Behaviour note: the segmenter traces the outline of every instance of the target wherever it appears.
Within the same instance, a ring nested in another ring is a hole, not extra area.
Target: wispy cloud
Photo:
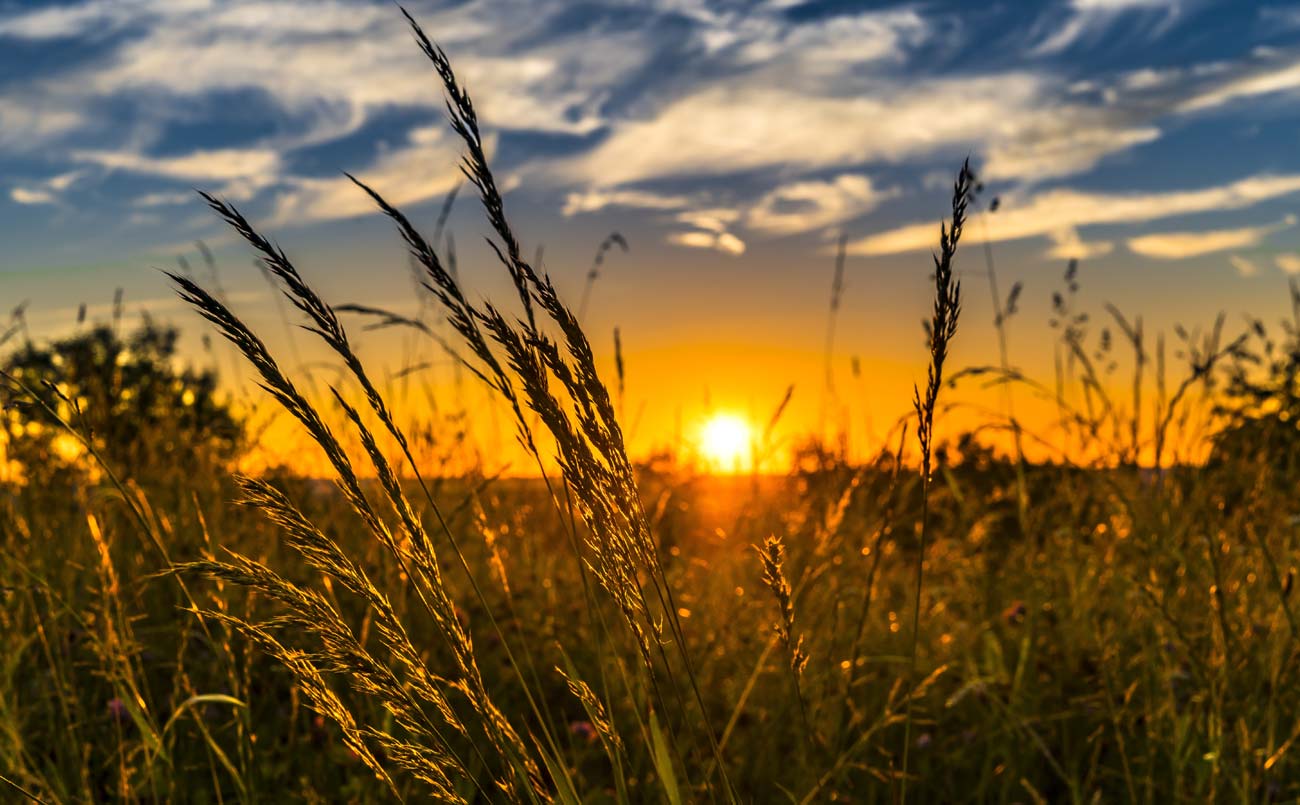
[[[1300,275],[1300,254],[1292,253],[1287,253],[1276,256],[1275,263],[1280,270],[1290,275]]]
[[[1111,241],[1096,241],[1086,242],[1082,240],[1077,230],[1073,227],[1067,227],[1047,234],[1053,243],[1046,256],[1053,259],[1064,260],[1074,259],[1083,260],[1088,260],[1103,256],[1113,251],[1114,245]]]
[[[25,205],[55,204],[57,200],[56,196],[50,191],[43,189],[34,189],[22,187],[16,187],[10,190],[10,198],[17,203]]]
[[[562,212],[566,216],[597,212],[612,207],[622,207],[655,210],[670,210],[683,208],[691,203],[687,196],[679,195],[665,195],[642,190],[630,189],[609,189],[596,188],[578,192],[571,192],[566,195]]]
[[[457,144],[452,142],[452,135],[441,127],[431,127],[413,131],[406,144],[383,154],[357,176],[394,205],[409,205],[445,194],[464,179],[459,169]],[[272,221],[277,225],[353,217],[375,212],[374,201],[344,175],[334,177],[293,179],[289,187],[278,196]],[[489,151],[493,150],[495,138],[489,135],[486,144]]]
[[[0,148],[26,152],[48,143],[51,139],[82,128],[87,124],[86,115],[74,106],[56,103],[50,98],[26,89],[9,89],[6,94],[0,95]]]
[[[1252,277],[1257,276],[1260,272],[1259,268],[1255,261],[1239,255],[1230,255],[1228,258],[1229,263],[1238,274],[1243,277]]]
[[[71,155],[77,161],[94,164],[112,170],[122,170],[188,181],[227,181],[277,175],[281,164],[279,154],[273,150],[262,148],[249,149],[232,148],[228,149],[199,150],[176,156],[157,157],[138,153],[102,151],[78,151]]]
[[[611,135],[589,153],[560,164],[556,170],[567,179],[594,184],[620,184],[674,176],[717,176],[772,167],[816,169],[878,161],[896,161],[979,148],[989,152],[987,171],[994,178],[1041,177],[1071,174],[1089,167],[1108,154],[1154,138],[1158,133],[1149,126],[1130,127],[1103,108],[1052,102],[1054,80],[1031,72],[880,84],[872,93],[850,97],[817,96],[764,82],[714,85],[672,102],[645,118],[616,124]]]
[[[733,256],[738,256],[746,252],[746,243],[737,236],[727,230],[740,219],[740,213],[736,210],[724,208],[686,210],[674,216],[677,222],[692,227],[692,231],[670,233],[667,239],[669,243],[692,248],[711,249]]]
[[[1260,65],[1256,65],[1241,75],[1229,77],[1219,83],[1194,94],[1178,105],[1178,111],[1186,113],[1201,111],[1224,105],[1235,100],[1277,93],[1300,91],[1300,60],[1284,60],[1277,61],[1271,60]]]
[[[163,192],[149,193],[132,200],[133,206],[145,208],[156,207],[163,207],[190,203],[198,200],[197,194],[191,191],[183,192]]]
[[[1062,23],[1030,50],[1035,56],[1059,53],[1077,44],[1097,38],[1122,19],[1129,23],[1135,17],[1158,32],[1168,26],[1178,15],[1182,4],[1176,0],[1071,0],[1069,10]]]
[[[668,236],[668,242],[673,244],[692,248],[709,249],[716,250],[732,256],[738,256],[744,253],[747,245],[739,238],[727,232],[693,231],[673,233]]]
[[[853,174],[843,174],[829,181],[804,181],[781,186],[761,197],[746,215],[746,223],[753,229],[781,234],[799,233],[824,228],[860,216],[873,210],[883,201],[897,194],[897,190],[881,190],[875,187],[869,177]]]
[[[1168,260],[1186,258],[1257,245],[1267,236],[1295,223],[1295,217],[1289,217],[1282,222],[1272,225],[1187,232],[1175,232],[1153,233],[1129,239],[1126,244],[1130,250],[1145,257]]]
[[[1010,200],[989,220],[988,236],[994,240],[1007,241],[1050,235],[1068,229],[1104,224],[1129,225],[1196,213],[1247,208],[1262,202],[1300,192],[1300,174],[1254,176],[1226,184],[1194,190],[1123,194],[1091,193],[1065,189],[1046,190],[1021,201]],[[862,255],[882,255],[930,248],[934,235],[934,222],[920,222],[863,238],[850,245],[850,252]],[[970,241],[983,241],[986,231],[983,226],[968,229],[966,236]]]
[[[101,45],[94,59],[77,63],[75,57],[59,72],[34,77],[24,88],[0,85],[0,149],[40,148],[47,157],[187,182],[216,182],[225,194],[246,199],[276,187],[320,188],[333,198],[342,185],[302,173],[297,154],[308,147],[341,142],[386,113],[424,109],[427,123],[441,115],[441,96],[429,66],[414,47],[396,46],[411,40],[405,22],[391,5],[330,0],[257,0],[216,4],[203,0],[93,0],[84,3],[0,13],[0,38],[41,42],[58,39],[95,38]],[[598,108],[612,83],[646,62],[645,44],[628,35],[554,34],[522,44],[520,40],[563,10],[564,3],[541,0],[507,37],[501,36],[500,9],[479,4],[421,11],[421,19],[455,57],[458,71],[473,89],[477,108],[498,128],[581,136],[603,124]],[[227,148],[205,148],[183,153],[165,140],[177,125],[228,117],[230,93],[251,92],[257,100],[250,111],[270,118],[272,132]],[[398,179],[397,164],[416,169],[413,153],[407,162],[391,153],[377,156],[367,172]],[[297,208],[319,220],[322,207],[290,198],[279,202],[281,212]],[[366,165],[350,162],[338,165],[361,171]],[[429,179],[429,168],[415,174]],[[431,149],[429,159],[445,155]]]
[[[1028,195],[1043,220],[1034,223],[1012,203],[991,222],[998,238],[1050,237],[1052,254],[1099,255],[1110,243],[1080,237],[1080,227],[1177,216],[1182,194],[1161,193],[1153,213],[1131,205],[1122,220],[1097,207],[1128,197],[1036,188],[1086,173],[1158,141],[1168,131],[1233,102],[1300,89],[1300,58],[1282,51],[1178,68],[1158,59],[1123,71],[1063,69],[1056,54],[1075,56],[1121,26],[1143,43],[1180,29],[1198,4],[1165,0],[1072,0],[1008,20],[1027,55],[1010,70],[1005,59],[989,59],[970,18],[930,3],[793,14],[794,0],[737,5],[696,0],[595,0],[577,22],[569,0],[534,0],[522,8],[505,0],[419,5],[412,9],[453,58],[486,124],[503,135],[498,168],[528,176],[531,186],[551,192],[565,216],[623,207],[669,214],[722,203],[739,213],[707,246],[733,252],[752,236],[783,236],[818,231],[873,213],[884,200],[912,192],[899,173],[975,154],[985,179]],[[443,112],[435,80],[390,4],[342,0],[84,0],[0,12],[0,40],[42,44],[82,40],[96,44],[55,69],[0,84],[0,156],[38,153],[52,173],[93,165],[84,186],[117,172],[158,181],[133,183],[134,206],[167,216],[180,182],[197,183],[268,210],[280,224],[362,215],[371,209],[334,167],[372,179],[396,201],[411,203],[441,195],[455,179],[455,146],[430,129]],[[75,202],[76,193],[16,180],[7,191],[15,203]],[[896,231],[855,244],[859,250],[919,248],[921,239]],[[241,107],[229,140],[193,137],[202,123],[229,121],[232,101]],[[705,234],[673,228],[674,235],[700,248]]]
[[[67,191],[76,181],[82,177],[84,172],[79,170],[75,170],[53,176],[34,183],[28,183],[12,188],[10,192],[10,198],[17,203],[27,205],[55,204],[59,202],[63,193]]]

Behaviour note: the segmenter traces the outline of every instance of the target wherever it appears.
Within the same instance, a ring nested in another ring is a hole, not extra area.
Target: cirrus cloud
[[[1300,174],[1253,176],[1222,185],[1190,190],[1138,193],[1098,193],[1061,189],[1042,191],[1022,200],[1007,201],[991,219],[989,226],[969,229],[965,235],[970,241],[981,242],[987,237],[995,241],[1010,241],[1050,235],[1066,229],[1105,224],[1115,225],[1136,224],[1183,215],[1247,208],[1259,203],[1300,192]],[[933,243],[935,226],[933,222],[919,222],[860,239],[849,245],[850,254],[881,255],[928,249]]]
[[[844,174],[827,181],[803,181],[780,186],[761,197],[746,213],[746,224],[753,229],[780,234],[798,233],[827,227],[867,213],[875,209],[881,202],[898,194],[898,190],[881,190],[875,187],[869,177],[852,174]]]
[[[1294,217],[1289,217],[1282,222],[1274,225],[1188,232],[1152,233],[1129,239],[1126,244],[1131,251],[1146,257],[1165,260],[1180,259],[1256,245],[1267,236],[1295,223]]]

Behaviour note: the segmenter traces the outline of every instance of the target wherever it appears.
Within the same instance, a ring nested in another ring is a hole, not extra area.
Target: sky
[[[599,242],[618,230],[630,247],[608,252],[584,319],[606,367],[618,326],[628,369],[626,409],[633,445],[642,452],[668,444],[722,408],[763,422],[793,384],[785,429],[826,429],[827,412],[866,450],[878,445],[924,375],[930,255],[956,170],[969,155],[986,187],[958,260],[967,298],[954,358],[960,366],[995,362],[996,340],[982,241],[990,241],[1002,291],[1024,284],[1008,334],[1011,363],[1044,377],[1053,370],[1050,301],[1070,257],[1080,260],[1080,305],[1097,312],[1109,301],[1156,332],[1208,324],[1223,310],[1236,327],[1246,312],[1273,320],[1287,312],[1287,276],[1300,274],[1300,6],[1194,0],[1065,0],[1036,3],[643,0],[412,2],[407,7],[448,54],[484,120],[511,221],[566,297],[577,303]],[[397,236],[341,171],[354,172],[431,229],[446,194],[459,184],[459,144],[446,124],[441,88],[391,1],[94,0],[0,4],[0,308],[24,303],[35,335],[68,333],[81,302],[102,319],[120,287],[132,316],[143,309],[183,327],[194,358],[231,368],[231,357],[198,349],[204,327],[175,301],[158,269],[201,264],[196,240],[215,253],[223,292],[279,348],[312,363],[306,337],[282,326],[279,305],[244,250],[195,196],[196,187],[225,197],[280,243],[327,299],[412,311],[419,305]],[[487,223],[469,192],[459,194],[449,226],[466,286],[485,298],[508,299],[505,274],[486,247]],[[838,238],[848,239],[844,284],[826,383],[827,310]],[[366,359],[399,367],[412,347],[391,332],[365,335]]]

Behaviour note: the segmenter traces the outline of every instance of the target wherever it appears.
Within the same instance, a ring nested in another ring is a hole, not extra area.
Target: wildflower
[[[1003,611],[1002,616],[1003,620],[1010,625],[1018,625],[1023,621],[1027,611],[1027,607],[1023,601],[1015,601]]]
[[[593,723],[583,720],[571,722],[569,726],[570,733],[588,743],[593,742],[597,737],[597,733]]]
[[[127,708],[123,700],[118,697],[114,697],[107,702],[107,709],[112,720],[120,723],[126,720],[128,716]]]

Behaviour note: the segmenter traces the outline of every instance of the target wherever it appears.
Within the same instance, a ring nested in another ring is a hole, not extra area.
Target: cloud
[[[386,114],[423,112],[427,118],[397,125],[419,127],[443,115],[443,96],[431,67],[413,44],[405,21],[391,4],[337,0],[250,0],[216,3],[204,0],[91,0],[57,6],[0,11],[0,42],[17,39],[37,43],[66,38],[94,40],[93,57],[69,59],[58,69],[0,86],[0,148],[15,151],[40,149],[43,159],[88,164],[171,180],[217,184],[223,194],[243,201],[279,190],[278,210],[286,215],[298,209],[311,219],[354,215],[355,202],[334,216],[302,196],[313,189],[336,201],[351,195],[343,180],[302,175],[298,154],[307,147],[338,143]],[[461,4],[417,12],[424,26],[450,53],[488,128],[580,136],[592,133],[606,123],[601,108],[619,82],[648,63],[653,45],[636,31],[599,31],[551,25],[569,9],[566,1],[537,0],[526,15],[513,14],[508,35],[503,35],[501,3]],[[229,147],[176,155],[176,138],[200,122],[227,119],[231,94],[255,99],[246,111],[267,133],[232,141]],[[370,167],[404,198],[422,198],[444,187],[442,166],[419,166],[416,152],[402,145]],[[140,206],[162,206],[174,199],[162,187],[146,189]],[[415,181],[436,179],[431,190],[419,191]],[[440,161],[445,152],[433,149],[425,158]],[[357,168],[357,162],[340,158],[339,167]]]
[[[150,13],[157,4],[132,0],[94,0],[86,3],[48,7],[12,15],[0,21],[0,37],[5,37],[38,41],[83,36],[95,33],[102,34],[125,24],[134,17]],[[193,2],[186,4],[179,0],[172,5],[177,9],[187,4],[191,9],[195,6]]]
[[[592,151],[555,167],[562,177],[585,183],[615,185],[666,177],[715,176],[771,168],[812,170],[875,161],[897,161],[947,152],[954,155],[975,148],[986,149],[991,157],[985,171],[992,179],[1067,175],[1090,167],[1106,155],[1152,139],[1159,133],[1151,126],[1130,126],[1108,109],[1052,101],[1059,89],[1050,77],[1024,72],[879,84],[866,93],[849,97],[818,96],[765,82],[715,84],[673,101],[643,118],[614,124],[612,133]]]
[[[780,64],[787,74],[792,70],[804,77],[838,75],[847,67],[901,59],[907,51],[926,42],[931,36],[930,24],[913,9],[830,15],[798,25],[791,25],[778,14],[761,14],[727,15],[713,20],[700,36],[712,50],[727,50],[734,63],[742,65]]]
[[[676,220],[696,228],[718,233],[723,232],[740,219],[740,213],[734,209],[724,208],[705,208],[681,212],[676,216]]]
[[[869,213],[892,194],[871,184],[878,164],[955,163],[969,152],[978,155],[983,179],[1025,185],[1086,172],[1105,160],[1156,141],[1180,114],[1300,86],[1300,61],[1274,53],[1210,67],[1135,69],[1123,74],[1095,73],[1085,82],[1047,62],[1016,69],[987,68],[961,56],[975,43],[962,17],[931,4],[856,13],[792,16],[797,0],[732,5],[701,0],[604,0],[593,5],[590,24],[575,24],[570,0],[533,0],[526,15],[504,0],[441,4],[417,11],[427,30],[447,49],[490,130],[545,135],[564,159],[528,153],[527,137],[510,138],[500,169],[525,174],[562,195],[565,216],[622,206],[670,213],[721,200],[742,212],[734,226],[779,235],[823,229]],[[319,176],[317,145],[349,149],[384,125],[393,144],[360,173],[384,179],[398,196],[421,201],[446,189],[441,141],[421,159],[411,132],[442,113],[438,83],[391,4],[342,0],[85,0],[52,6],[19,5],[0,13],[0,41],[50,42],[80,37],[96,45],[52,71],[0,86],[0,147],[17,152],[37,149],[53,163],[90,164],[176,182],[210,183],[231,198],[266,200],[285,221],[351,216],[364,211],[345,178]],[[1183,3],[1154,0],[1070,0],[1030,37],[1043,54],[1071,47],[1123,24],[1150,36],[1179,20]],[[231,97],[250,98],[247,133],[227,146],[177,154],[177,144],[200,123],[226,118]],[[162,184],[141,189],[137,207],[164,207],[179,200]],[[710,181],[745,174],[748,196],[710,194]],[[1053,248],[1094,253],[1104,244],[1082,242],[1076,233]],[[683,179],[670,193],[646,190],[648,181]],[[1057,219],[1037,234],[1060,233],[1082,224]],[[353,157],[332,157],[340,168],[357,166]],[[23,186],[36,199],[44,188]]]
[[[691,202],[688,197],[680,195],[662,195],[647,191],[631,189],[608,189],[594,188],[585,191],[571,192],[566,195],[562,213],[566,216],[597,212],[610,207],[626,207],[656,210],[667,210],[678,209],[686,206]]]
[[[146,27],[146,34],[125,40],[107,61],[72,73],[62,82],[95,97],[163,93],[186,98],[203,98],[215,92],[256,89],[280,106],[298,124],[297,140],[304,143],[324,142],[355,131],[382,109],[409,107],[439,110],[443,101],[430,67],[411,43],[404,19],[389,6],[332,1],[286,0],[232,4],[184,3],[173,6],[171,0],[130,2],[132,23]],[[610,81],[641,63],[643,48],[627,36],[552,39],[532,47],[506,48],[499,38],[499,10],[475,6],[420,14],[423,24],[454,57],[458,73],[469,87],[484,118],[510,128],[575,133],[591,132],[600,122],[595,109]],[[32,27],[40,12],[10,20],[11,26]],[[556,9],[542,7],[536,25]],[[185,69],[177,69],[178,54],[183,54]]]
[[[898,194],[896,190],[878,190],[867,176],[853,174],[843,174],[829,181],[803,181],[780,186],[761,197],[746,213],[746,223],[750,228],[781,234],[800,233],[833,225],[865,214],[873,210],[884,200]]]
[[[677,213],[674,217],[675,221],[693,228],[693,231],[675,232],[668,235],[667,242],[691,248],[712,249],[737,257],[746,251],[746,243],[728,230],[741,219],[741,213],[736,209],[718,207],[688,210]]]
[[[739,238],[727,232],[690,231],[670,234],[667,239],[669,243],[692,248],[713,249],[732,256],[738,256],[744,253],[747,245]]]
[[[1247,258],[1237,255],[1230,255],[1228,258],[1229,263],[1240,276],[1245,277],[1253,277],[1259,275],[1259,268],[1255,262]]]
[[[1071,5],[1078,11],[1103,11],[1114,12],[1130,10],[1171,10],[1179,8],[1182,4],[1177,0],[1072,0]]]
[[[1275,93],[1300,91],[1300,60],[1254,67],[1241,75],[1229,78],[1216,85],[1196,93],[1178,105],[1177,111],[1184,113],[1196,112],[1224,105],[1236,100]]]
[[[1124,16],[1133,17],[1138,13],[1150,18],[1154,12],[1160,12],[1164,20],[1157,20],[1156,32],[1163,30],[1178,16],[1182,4],[1176,0],[1072,0],[1070,12],[1063,24],[1031,49],[1031,55],[1047,55],[1059,53],[1081,42],[1097,38]]]
[[[1261,202],[1300,192],[1300,174],[1253,176],[1223,185],[1193,190],[1118,194],[1085,192],[1066,189],[1053,189],[1038,193],[1022,201],[1006,200],[1000,211],[990,217],[987,232],[993,241],[1009,241],[1049,235],[1066,229],[1102,224],[1133,224],[1196,213],[1246,208]],[[926,221],[900,227],[855,241],[849,246],[850,253],[860,255],[883,255],[931,248],[936,238],[935,222]],[[985,227],[967,229],[965,236],[970,243],[984,240]]]
[[[1294,224],[1296,219],[1289,217],[1284,222],[1274,225],[1188,232],[1153,233],[1129,239],[1126,244],[1131,251],[1146,257],[1165,260],[1189,258],[1206,254],[1257,245],[1263,239],[1274,232]]]
[[[57,200],[56,196],[52,192],[42,189],[31,189],[20,187],[16,187],[10,190],[10,198],[17,203],[25,205],[55,204]]]
[[[1160,135],[1160,130],[1154,126],[1110,127],[1097,120],[1091,127],[1084,121],[1070,119],[1068,112],[1059,118],[1037,121],[1013,141],[993,144],[987,150],[982,175],[987,179],[1048,178],[1084,172],[1109,155],[1125,151],[1133,147],[1155,141]]]
[[[0,146],[9,149],[24,151],[39,147],[53,139],[83,127],[87,122],[84,113],[70,106],[60,104],[57,99],[25,90],[0,97]]]
[[[17,203],[27,205],[54,204],[58,203],[62,194],[81,178],[84,172],[75,170],[53,176],[39,182],[34,185],[18,186],[11,189],[9,198]]]
[[[1300,275],[1300,254],[1294,254],[1288,253],[1276,256],[1275,263],[1279,269],[1290,275]]]
[[[392,204],[399,206],[414,204],[445,194],[464,180],[459,168],[459,147],[441,127],[417,130],[410,135],[407,144],[384,153],[367,168],[356,172],[357,176]],[[323,178],[297,178],[289,182],[290,187],[277,197],[271,225],[281,225],[346,218],[369,214],[377,210],[374,201],[345,176]],[[489,135],[485,144],[489,153],[494,149],[495,138]]]
[[[145,194],[132,200],[132,206],[144,208],[170,206],[195,202],[198,198],[194,191],[184,192],[158,192]]]
[[[177,156],[156,157],[130,152],[88,151],[74,152],[73,157],[79,161],[92,163],[112,170],[120,170],[188,181],[227,181],[256,179],[278,175],[281,163],[279,153],[263,148],[198,150]]]
[[[1067,260],[1071,259],[1086,260],[1094,259],[1110,253],[1114,247],[1113,242],[1106,241],[1084,242],[1074,227],[1067,227],[1047,234],[1053,244],[1046,254],[1051,259]]]
[[[1161,103],[1110,104],[1071,92],[1065,81],[1047,72],[998,72],[902,78],[845,72],[838,77],[806,86],[776,70],[760,70],[702,82],[630,117],[610,121],[610,134],[592,149],[554,167],[560,179],[609,186],[669,177],[714,177],[776,169],[790,173],[949,156],[955,159],[973,151],[984,154],[983,175],[989,179],[1044,179],[1085,172],[1107,157],[1160,138]]]

